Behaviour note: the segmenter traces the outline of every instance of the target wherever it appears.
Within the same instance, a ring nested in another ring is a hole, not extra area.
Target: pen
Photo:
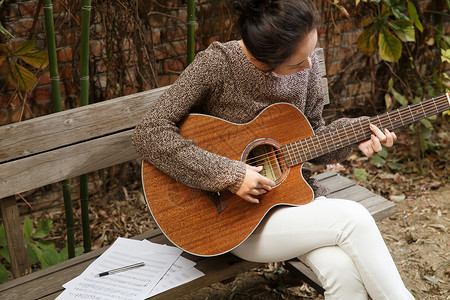
[[[144,262],[139,262],[141,263],[138,263],[122,267],[114,269],[100,273],[97,276],[101,277],[104,276],[120,272],[128,270],[139,267],[144,266]]]

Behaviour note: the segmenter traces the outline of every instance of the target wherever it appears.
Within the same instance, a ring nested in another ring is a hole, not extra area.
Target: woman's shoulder
[[[237,41],[233,41],[223,42],[214,42],[209,45],[206,49],[197,53],[193,62],[188,67],[186,70],[191,70],[195,72],[201,71],[206,73],[210,72],[214,72],[216,76],[220,76],[221,71],[225,72],[228,69],[232,69],[241,58],[242,55],[239,52],[240,47]]]
[[[236,58],[239,54],[239,45],[237,40],[233,40],[226,42],[220,42],[216,41],[212,43],[204,50],[199,52],[195,57],[207,60],[224,61],[230,61],[230,58]]]

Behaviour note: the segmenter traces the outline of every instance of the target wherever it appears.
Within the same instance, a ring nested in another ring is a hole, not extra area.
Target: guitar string
[[[410,106],[407,110],[410,110],[410,115],[406,118],[402,118],[399,112],[400,109],[396,111],[393,111],[384,115],[377,116],[370,119],[350,124],[334,130],[335,131],[342,129],[347,131],[348,127],[352,127],[353,134],[357,139],[358,141],[362,140],[367,139],[371,132],[370,130],[362,132],[358,130],[358,135],[354,131],[353,125],[358,125],[363,126],[362,122],[366,126],[371,123],[378,123],[376,122],[370,122],[370,120],[377,118],[378,120],[379,127],[385,128],[389,127],[386,122],[387,119],[392,128],[391,130],[396,128],[401,125],[405,125],[405,120],[407,124],[414,122],[416,119],[412,114]],[[315,142],[313,145],[315,156],[309,150],[311,158],[308,157],[304,150],[294,150],[294,154],[300,157],[299,153],[304,153],[305,159],[295,160],[295,163],[300,163],[329,152],[329,145],[326,136],[331,137],[332,142],[336,142],[336,137],[332,137],[333,132],[329,132],[321,135],[309,137],[300,141],[291,144],[297,146],[298,143],[308,143],[307,139],[308,140],[315,139],[319,141],[319,143]],[[416,116],[420,116],[420,114],[423,116],[418,119],[417,120],[422,119],[428,115],[425,109],[430,113],[430,106],[434,106],[433,111],[436,110],[438,113],[444,111],[448,106],[446,101],[444,105],[440,104],[430,103],[425,103],[428,105],[420,108],[423,112],[423,113],[417,114],[418,108],[416,107],[412,107],[417,110],[416,112]],[[255,157],[247,161],[250,163],[255,163],[260,162],[266,160],[264,157],[262,161],[260,157]],[[345,136],[348,140],[349,143],[341,143],[343,147],[351,144],[348,133],[344,132]],[[323,148],[324,143],[319,139],[323,137],[328,151],[324,151]],[[389,116],[395,114],[393,113],[397,113],[397,118],[400,118],[400,123],[397,119],[393,119]],[[280,152],[282,155],[282,150],[278,149],[272,152],[276,154]],[[337,138],[341,141],[342,136],[338,134]],[[340,147],[335,145],[333,151]],[[269,161],[273,162],[273,159],[269,159]],[[321,149],[317,150],[318,145]],[[386,124],[386,126],[379,126]],[[286,153],[290,155],[292,153]],[[269,151],[266,155],[270,153]],[[289,152],[289,149],[286,150]]]
[[[396,128],[402,125],[411,123],[416,121],[411,110],[416,108],[416,116],[420,116],[417,121],[426,117],[429,112],[433,114],[445,111],[445,108],[449,105],[445,93],[444,95],[426,100],[418,103],[376,116],[366,120],[349,124],[340,128],[337,128],[321,135],[308,137],[302,140],[291,143],[292,145],[300,143],[306,143],[308,139],[315,139],[320,141],[319,144],[315,143],[314,148],[315,155],[310,158],[301,150],[294,150],[294,154],[300,157],[299,153],[304,153],[305,160],[296,163],[300,163],[306,161],[312,158],[317,157],[330,151],[322,151],[318,152],[317,147],[323,148],[324,143],[319,140],[323,136],[327,150],[329,150],[328,138],[329,140],[331,137],[332,142],[336,142],[338,138],[340,143],[344,147],[351,144],[349,137],[350,135],[354,135],[357,140],[364,140],[371,134],[370,130],[361,132],[359,129],[356,135],[353,126],[359,124],[361,127],[369,124],[378,122],[369,122],[373,119],[378,119],[379,128],[387,128],[391,125],[391,130]],[[245,162],[250,164],[262,161],[267,161],[266,156],[270,154],[283,154],[282,149],[277,149],[274,151],[268,152],[262,155],[253,157]],[[336,136],[332,136],[338,130],[345,130],[344,135],[347,139],[349,143],[342,143],[341,136],[339,132],[336,140]],[[408,107],[410,117],[402,118],[399,111],[405,112]],[[348,127],[352,127],[353,134],[348,134],[347,131]],[[278,161],[278,158],[269,158],[270,163],[274,160]],[[396,113],[397,117],[393,120],[392,116]],[[443,103],[436,103],[436,101],[440,101],[444,99]],[[335,146],[333,150],[339,149],[339,146]],[[422,112],[418,112],[420,108]]]
[[[316,152],[314,157],[308,147],[311,158],[308,157],[304,150],[294,150],[294,154],[300,157],[299,153],[303,153],[306,159],[299,161],[296,159],[295,163],[300,163],[328,152],[321,149],[317,150],[317,146],[323,147],[324,143],[320,141],[320,137],[324,137],[327,148],[329,151],[329,144],[326,136],[331,137],[333,143],[337,141],[336,136],[332,138],[333,131],[345,130],[344,137],[347,137],[349,143],[341,143],[342,134],[337,134],[337,138],[338,138],[343,147],[351,144],[347,131],[348,127],[352,127],[353,135],[359,140],[367,139],[371,132],[370,130],[364,131],[363,130],[361,138],[361,131],[358,130],[359,135],[355,135],[353,126],[358,124],[367,126],[371,123],[378,123],[376,122],[370,122],[370,120],[378,119],[379,127],[385,128],[389,127],[388,124],[391,124],[393,130],[401,125],[402,125],[411,123],[427,117],[427,113],[425,109],[435,115],[435,111],[439,113],[446,110],[449,105],[444,96],[430,99],[429,100],[441,100],[445,99],[445,103],[440,103],[426,102],[427,100],[390,112],[386,113],[382,115],[373,117],[369,119],[347,125],[333,130],[321,135],[309,137],[300,141],[290,143],[295,146],[299,143],[308,143],[308,140],[314,139],[319,141],[319,145],[317,142],[313,143],[314,152]],[[404,118],[401,117],[400,112],[402,109],[404,113],[407,107],[411,116]],[[411,108],[416,109],[416,116],[420,116],[417,120],[412,113]],[[390,116],[395,114],[397,112],[397,118],[400,118],[400,123],[397,119],[393,119]],[[262,161],[257,157],[252,158],[249,161],[255,160]],[[282,152],[282,150],[278,149],[274,153]],[[334,146],[334,150],[339,149],[339,146]],[[385,123],[387,119],[390,123]],[[393,121],[397,127],[393,125]],[[288,153],[290,149],[286,149]],[[286,154],[291,155],[291,152]],[[422,106],[419,108],[416,106]],[[381,126],[385,124],[387,126]],[[424,102],[426,106],[423,105]]]
[[[338,138],[340,142],[342,135],[338,133],[337,136],[332,136],[336,131],[341,130],[345,130],[344,134],[349,142],[343,146],[352,144],[348,137],[350,136],[347,132],[348,127],[352,127],[352,131],[354,136],[359,140],[363,140],[367,138],[372,132],[369,130],[362,132],[359,129],[356,135],[353,126],[360,124],[360,126],[367,125],[371,123],[378,123],[376,122],[370,122],[370,120],[377,118],[378,120],[379,127],[386,128],[390,127],[386,125],[390,124],[393,128],[390,130],[397,128],[397,126],[402,125],[406,122],[408,124],[415,121],[414,115],[409,116],[403,119],[398,111],[403,109],[397,109],[399,110],[392,111],[379,116],[373,117],[371,119],[365,120],[347,125],[340,128],[337,128],[321,135],[316,136],[312,136],[296,142],[290,144],[297,146],[298,143],[307,143],[309,139],[314,139],[319,140],[319,144],[315,143],[314,148],[317,156],[327,152],[322,150],[319,155],[317,151],[316,146],[323,148],[324,143],[319,139],[323,137],[328,151],[329,147],[328,141],[330,137],[335,145]],[[416,116],[420,116],[420,114],[425,117],[427,116],[427,113],[423,110],[425,109],[430,112],[430,107],[433,111],[444,110],[447,103],[446,100],[444,107],[439,102],[438,104],[430,102],[426,103],[425,102],[426,106],[423,105],[424,100],[423,102],[412,105],[415,110],[419,104],[424,113],[416,114]],[[261,159],[257,156],[248,160],[251,162],[252,160],[261,161]],[[393,119],[391,116],[392,114],[393,118],[395,113],[397,113],[397,117]],[[339,149],[339,146],[335,146],[333,150]],[[300,150],[299,151],[295,150],[295,153],[304,152]],[[443,100],[444,96],[442,99],[436,98],[438,100]],[[390,123],[385,123],[387,119]],[[407,109],[411,110],[411,106]],[[280,151],[275,151],[275,154]],[[433,101],[434,99],[428,99]],[[420,117],[421,120],[424,117]],[[286,150],[289,152],[289,149]],[[400,118],[400,122],[398,121]],[[392,126],[395,124],[396,126]],[[402,108],[405,109],[406,107]]]
[[[327,152],[323,150],[324,143],[319,139],[322,138],[325,142],[328,150],[329,150],[329,146],[327,137],[331,137],[334,149],[338,149],[340,147],[351,144],[349,136],[354,135],[359,140],[367,139],[371,133],[370,129],[362,132],[358,131],[359,134],[355,134],[353,126],[359,124],[356,122],[331,131],[323,135],[313,136],[307,139],[319,141],[320,143],[314,142],[312,147],[316,155],[315,157]],[[377,116],[370,119],[359,122],[361,127],[364,125],[364,127],[371,123],[378,123],[379,127],[383,127],[387,128],[389,124],[393,125],[393,121],[397,125],[403,125],[405,122],[410,123],[416,121],[416,118],[412,114],[406,118],[402,118],[399,112],[397,110],[397,115],[401,122],[401,123],[396,119],[392,119],[390,115],[394,116],[395,111],[381,117]],[[447,108],[447,104],[443,106],[438,103],[439,107],[434,105],[433,103],[428,103],[428,105],[420,108],[423,112],[417,115],[418,107],[413,107],[416,111],[416,116],[428,116],[424,109],[430,110],[430,105],[433,106],[432,110],[435,115],[435,109],[443,111]],[[309,142],[302,140],[292,143],[294,144]],[[351,127],[353,133],[349,135],[347,131]],[[347,139],[350,143],[342,143],[342,139]],[[339,130],[345,131],[343,135],[338,132]],[[378,122],[374,120],[378,118]],[[317,146],[319,146],[319,150],[318,152]],[[312,154],[312,150],[308,151]],[[387,119],[389,123],[386,122]],[[331,135],[335,134],[335,136]]]

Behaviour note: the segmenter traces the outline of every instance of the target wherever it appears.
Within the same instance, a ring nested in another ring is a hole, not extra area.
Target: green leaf
[[[364,18],[362,22],[361,21],[360,26],[364,28],[365,27],[366,27],[373,23],[375,19],[372,17],[367,17],[365,18]]]
[[[28,40],[23,43],[19,44],[17,48],[14,49],[12,54],[15,55],[20,56],[33,51],[35,47],[35,39],[30,39],[32,40]]]
[[[390,26],[399,39],[404,42],[415,42],[415,31],[411,21],[407,20],[395,20],[389,23]]]
[[[30,264],[32,265],[37,263],[40,259],[43,253],[43,251],[33,243],[29,243],[27,246],[28,255],[30,260]]]
[[[419,19],[417,11],[412,1],[408,1],[408,12],[412,21],[413,21],[417,29],[421,32],[423,32],[423,26]]]
[[[368,174],[366,170],[361,168],[354,168],[353,175],[354,178],[359,181],[366,182],[366,183],[368,182],[367,178]]]
[[[48,58],[48,52],[46,51],[34,51],[21,55],[20,57],[23,61],[37,69],[41,69],[46,67],[49,63]]]
[[[4,265],[0,263],[0,284],[1,284],[7,281],[9,276],[9,274],[7,270]]]
[[[386,148],[384,147],[383,146],[381,151],[377,153],[378,155],[379,156],[385,159],[387,159],[388,155],[388,152]]]
[[[4,257],[6,261],[10,263],[10,260],[9,251],[7,247],[4,247],[0,249],[0,254]]]
[[[75,248],[75,256],[79,256],[80,255],[84,252],[84,248],[80,246],[79,246]]]
[[[61,261],[65,261],[68,260],[68,249],[69,248],[65,247],[59,252],[61,259]]]
[[[53,242],[47,241],[35,241],[35,242],[37,246],[45,251],[49,250],[50,249],[55,249],[55,246]]]
[[[443,49],[441,49],[441,58],[442,62],[445,62],[450,63],[450,48],[445,50]]]
[[[50,266],[55,265],[61,262],[61,258],[59,253],[58,253],[56,249],[47,249],[43,254],[40,261],[41,263],[42,269],[44,269]]]
[[[52,228],[53,222],[51,219],[46,219],[48,220],[41,220],[38,225],[34,234],[33,233],[33,238],[42,238],[46,236],[50,233]]]
[[[0,227],[0,247],[5,247],[7,246],[6,235],[5,230],[3,225],[1,226]]]
[[[397,101],[398,102],[403,106],[407,106],[408,105],[408,101],[403,95],[399,93],[394,89],[393,90],[393,87],[391,91],[394,97]]]
[[[17,87],[23,92],[27,92],[33,88],[37,83],[37,80],[33,73],[28,70],[22,66],[16,63],[15,62],[8,77],[10,83]]]
[[[373,29],[374,29],[374,25],[368,27],[362,32],[358,38],[357,44],[359,50],[368,55],[370,55],[375,51],[376,41],[376,34]]]
[[[427,119],[421,119],[420,121],[426,128],[431,129],[433,128],[433,126],[431,122]]]
[[[400,40],[394,35],[390,32],[386,25],[381,25],[380,29],[378,41],[378,45],[381,58],[386,61],[391,62],[397,62],[401,56],[402,50],[402,44]]]
[[[26,216],[24,220],[23,229],[24,234],[26,242],[28,242],[33,232],[33,222],[30,218]]]
[[[373,158],[373,164],[378,167],[381,167],[385,165],[386,161],[382,157],[378,155],[374,155]]]
[[[0,21],[0,32],[6,36],[8,36],[12,38],[14,38],[14,36],[9,32],[5,29],[1,23]]]
[[[396,162],[390,161],[387,162],[388,167],[392,170],[402,170],[402,165]]]

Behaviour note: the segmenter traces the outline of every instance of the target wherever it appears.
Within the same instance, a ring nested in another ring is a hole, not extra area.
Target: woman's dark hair
[[[250,53],[254,58],[263,63],[272,70],[276,68],[293,55],[299,42],[301,42],[311,31],[319,26],[320,22],[320,18],[314,5],[309,0],[234,0],[233,3],[238,16],[238,25],[244,43]]]

